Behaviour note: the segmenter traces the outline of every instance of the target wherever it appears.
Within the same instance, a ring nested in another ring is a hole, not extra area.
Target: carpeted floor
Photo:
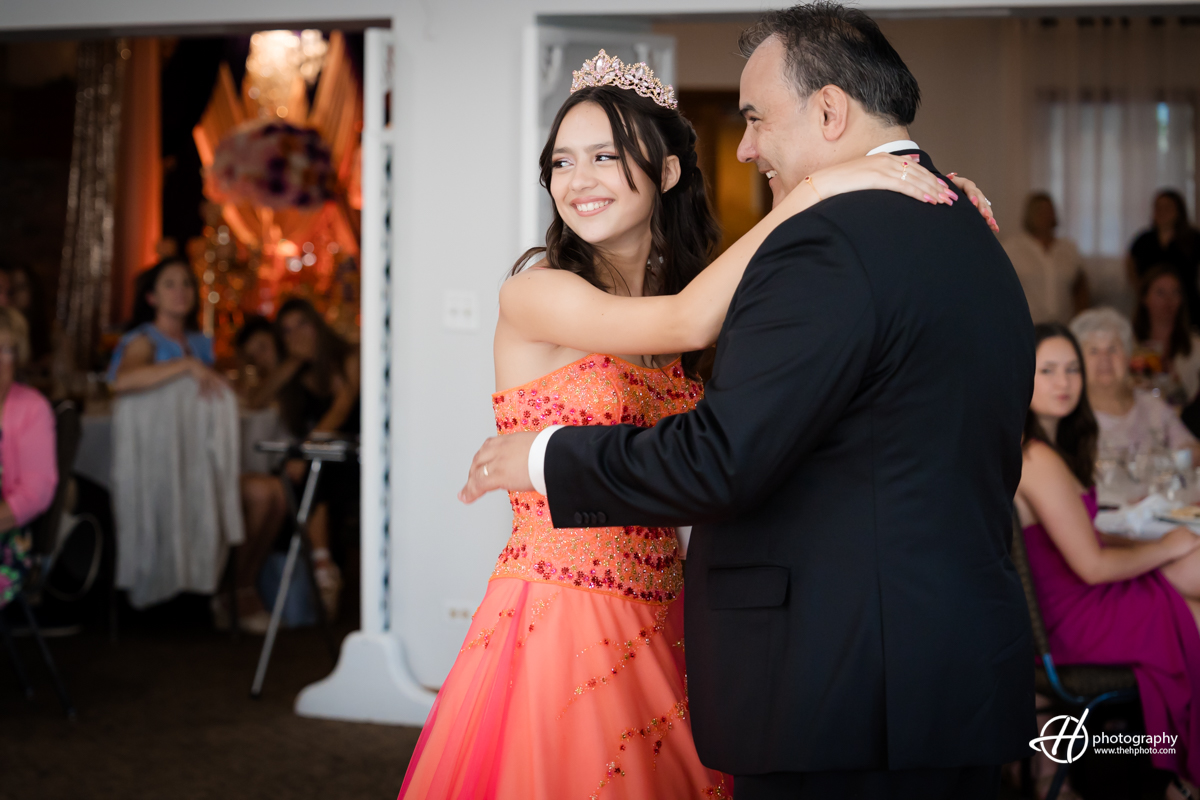
[[[292,714],[292,702],[300,689],[330,672],[332,662],[317,630],[284,631],[280,636],[261,700],[250,699],[249,688],[262,638],[244,635],[237,644],[199,624],[142,625],[123,630],[118,644],[113,645],[99,625],[77,636],[50,640],[50,645],[78,709],[78,720],[66,721],[31,639],[17,639],[18,649],[35,685],[35,699],[29,703],[18,692],[7,657],[0,648],[0,800],[279,800],[369,800],[389,800],[396,796],[420,729],[304,719]]]
[[[29,703],[18,693],[8,659],[0,648],[0,800],[355,800],[392,800],[397,794],[420,729],[303,719],[292,713],[292,701],[303,687],[327,674],[333,666],[319,630],[282,631],[261,700],[250,700],[249,690],[262,638],[244,635],[238,643],[212,631],[204,598],[182,598],[153,611],[135,614],[125,609],[119,643],[111,645],[104,624],[90,623],[83,634],[49,641],[79,712],[77,721],[66,721],[33,642],[28,637],[16,640],[22,659],[35,684],[36,697]],[[1085,800],[1161,799],[1167,775],[1150,769],[1148,757],[1086,757],[1072,778]],[[1018,792],[1005,786],[998,800],[1016,800]],[[355,627],[349,620],[339,628],[341,636]]]

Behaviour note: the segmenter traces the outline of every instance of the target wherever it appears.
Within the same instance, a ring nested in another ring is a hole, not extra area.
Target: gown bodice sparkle
[[[514,578],[558,584],[653,603],[671,602],[682,588],[682,568],[674,529],[633,526],[577,529],[554,529],[545,497],[533,491],[509,493],[514,517],[510,539],[498,558],[492,578]],[[649,428],[665,417],[692,409],[703,393],[700,385],[686,376],[678,359],[662,368],[640,366],[610,355],[591,354],[529,383],[492,395],[498,433],[538,431],[552,425],[605,425],[630,424]]]

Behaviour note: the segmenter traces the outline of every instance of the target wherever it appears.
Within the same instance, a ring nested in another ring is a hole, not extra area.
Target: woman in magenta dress
[[[1146,733],[1178,735],[1175,755],[1151,755],[1155,767],[1176,773],[1180,783],[1167,789],[1170,798],[1200,797],[1195,786],[1200,777],[1200,538],[1184,527],[1175,528],[1155,542],[1135,542],[1098,533],[1091,524],[1097,511],[1093,475],[1098,428],[1086,395],[1083,358],[1077,342],[1067,328],[1057,324],[1036,326],[1038,344],[1034,393],[1027,421],[1023,471],[1015,502],[1022,523],[1032,575],[1056,664],[1115,664],[1132,666],[1140,690]]]
[[[891,189],[933,202],[950,200],[951,191],[926,171],[900,157],[870,157],[817,173],[705,270],[718,236],[696,160],[694,129],[675,109],[673,91],[654,80],[645,65],[624,65],[602,53],[577,74],[574,93],[558,114],[541,158],[542,180],[554,201],[555,215],[545,246],[526,252],[501,290],[495,344],[496,393],[491,397],[499,433],[540,430],[549,425],[652,424],[693,407],[703,391],[695,370],[699,351],[715,341],[733,292],[752,254],[778,223],[831,195],[863,188]],[[674,530],[642,527],[553,529],[544,497],[534,492],[512,493],[513,527],[453,668],[437,695],[400,791],[401,798],[520,798],[524,800],[571,798],[729,798],[732,789],[726,777],[701,765],[691,735],[683,660],[681,551]]]

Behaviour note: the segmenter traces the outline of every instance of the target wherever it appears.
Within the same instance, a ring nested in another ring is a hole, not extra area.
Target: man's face
[[[746,123],[746,130],[738,149],[738,159],[743,162],[754,162],[761,173],[768,175],[775,206],[808,175],[823,166],[829,146],[822,135],[820,113],[815,104],[800,101],[786,76],[785,49],[778,39],[772,38],[763,42],[748,59],[740,79],[740,108]]]

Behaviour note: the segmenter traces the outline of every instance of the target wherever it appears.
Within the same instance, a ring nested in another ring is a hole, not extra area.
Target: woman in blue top
[[[116,394],[137,392],[152,388],[185,375],[192,375],[204,396],[230,390],[224,378],[212,368],[214,357],[211,339],[199,331],[199,288],[189,264],[178,258],[167,258],[140,274],[135,283],[135,304],[130,328],[117,344],[107,375],[110,388]],[[256,578],[287,512],[280,482],[268,475],[241,475],[241,488],[246,540],[239,550],[237,574],[239,626],[249,632],[264,633],[269,618],[255,590]],[[223,597],[215,597],[212,606],[217,627],[228,627],[230,614]]]
[[[199,303],[198,286],[189,265],[176,258],[168,258],[141,273],[136,280],[133,317],[128,332],[119,340],[106,376],[113,393],[134,392],[150,388],[185,374],[192,374],[204,394],[215,392],[226,384],[212,368],[214,358],[211,340],[200,331],[198,321]]]

